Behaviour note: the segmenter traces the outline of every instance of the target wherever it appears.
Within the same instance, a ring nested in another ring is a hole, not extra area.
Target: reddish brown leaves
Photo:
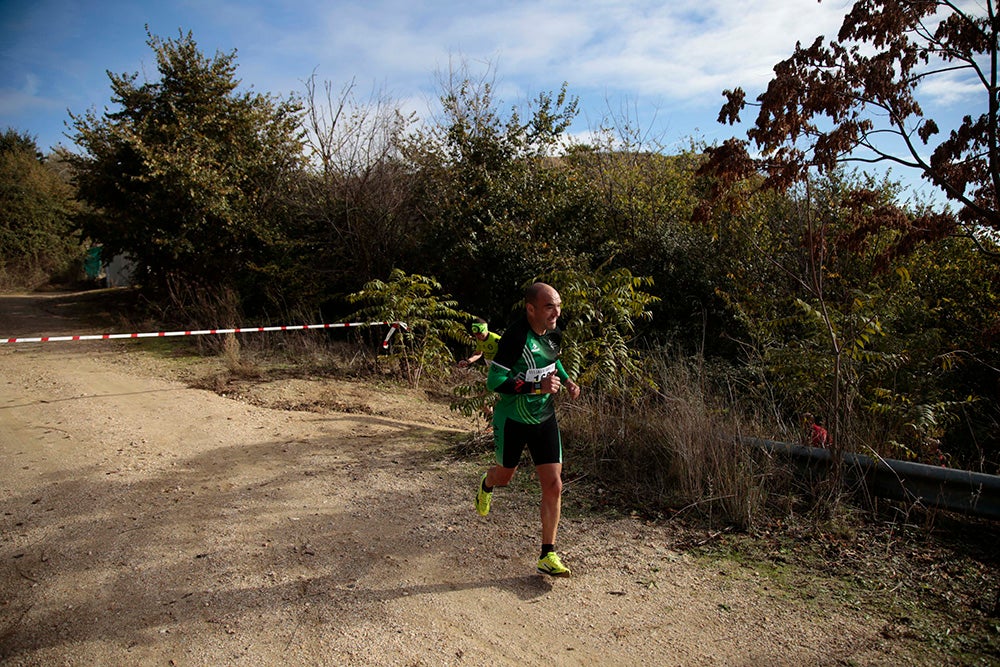
[[[747,133],[748,142],[731,142],[712,150],[703,172],[714,174],[724,183],[753,172],[764,173],[766,186],[782,188],[806,177],[811,168],[827,173],[843,162],[893,163],[917,169],[959,204],[961,221],[1000,229],[997,200],[1000,183],[1000,143],[998,86],[988,83],[1000,78],[996,68],[999,23],[968,13],[953,5],[930,0],[858,0],[844,19],[835,42],[818,37],[807,48],[798,43],[792,55],[774,66],[774,77],[756,101],[759,107],[754,125]],[[948,76],[982,84],[983,115],[968,118],[933,145],[942,133],[935,119],[925,117],[916,96],[923,80]],[[745,91],[738,88],[724,93],[727,101],[719,113],[719,122],[736,123],[747,104]],[[748,163],[750,143],[763,157]],[[929,158],[920,144],[932,148]]]

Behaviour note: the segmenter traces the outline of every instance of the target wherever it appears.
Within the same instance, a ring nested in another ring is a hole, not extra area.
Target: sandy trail
[[[444,439],[456,428],[470,427],[443,408],[365,388],[320,381],[272,387],[272,391],[354,391],[351,401],[369,401],[370,413],[300,412],[259,407],[190,387],[163,374],[137,342],[0,345],[0,663],[12,665],[272,665],[635,665],[896,664],[914,659],[900,654],[878,634],[884,620],[791,599],[736,566],[707,568],[672,547],[668,529],[629,519],[594,519],[573,512],[570,486],[559,546],[575,577],[552,581],[532,571],[538,539],[537,500],[527,482],[497,494],[492,515],[480,519],[471,507],[478,466],[448,458]],[[0,297],[0,336],[81,332],[79,323],[59,311],[60,297]]]

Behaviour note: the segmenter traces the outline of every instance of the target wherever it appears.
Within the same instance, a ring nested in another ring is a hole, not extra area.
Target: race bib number
[[[550,375],[556,371],[556,367],[554,363],[547,366],[540,368],[527,369],[525,372],[525,382],[534,383],[540,383],[542,379]]]

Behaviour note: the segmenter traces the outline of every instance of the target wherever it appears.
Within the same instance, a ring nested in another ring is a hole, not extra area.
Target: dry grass
[[[765,515],[771,502],[782,497],[774,493],[774,483],[784,477],[779,467],[739,441],[739,435],[760,430],[755,418],[712,393],[699,366],[688,361],[664,359],[656,360],[659,391],[627,403],[609,401],[593,396],[572,404],[563,404],[561,424],[574,473],[586,476],[601,489],[601,495],[647,511],[663,513],[692,512],[715,522],[749,529]]]

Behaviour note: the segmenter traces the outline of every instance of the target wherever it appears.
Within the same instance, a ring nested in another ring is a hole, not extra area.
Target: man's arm
[[[567,378],[564,383],[571,398],[571,399],[576,400],[580,396],[581,390],[580,386],[573,381]]]
[[[483,351],[476,351],[469,357],[458,362],[458,366],[463,368],[474,363],[480,359],[483,355]]]
[[[561,379],[558,372],[554,372],[544,378],[540,384],[540,393],[557,394],[565,386],[572,399],[578,398],[580,394],[580,387],[568,377]]]
[[[498,342],[498,348],[488,372],[487,379],[487,389],[504,394],[532,394],[533,384],[516,379],[516,374],[511,370],[519,360],[523,352],[527,334],[527,323],[523,321],[510,325]]]
[[[515,377],[510,369],[500,364],[494,358],[494,362],[490,365],[487,380],[487,388],[492,391],[505,394],[529,394],[533,392],[533,385]]]
[[[562,385],[566,387],[572,399],[577,399],[580,394],[580,389],[579,385],[572,381],[562,364],[560,360],[556,360],[556,373]]]

